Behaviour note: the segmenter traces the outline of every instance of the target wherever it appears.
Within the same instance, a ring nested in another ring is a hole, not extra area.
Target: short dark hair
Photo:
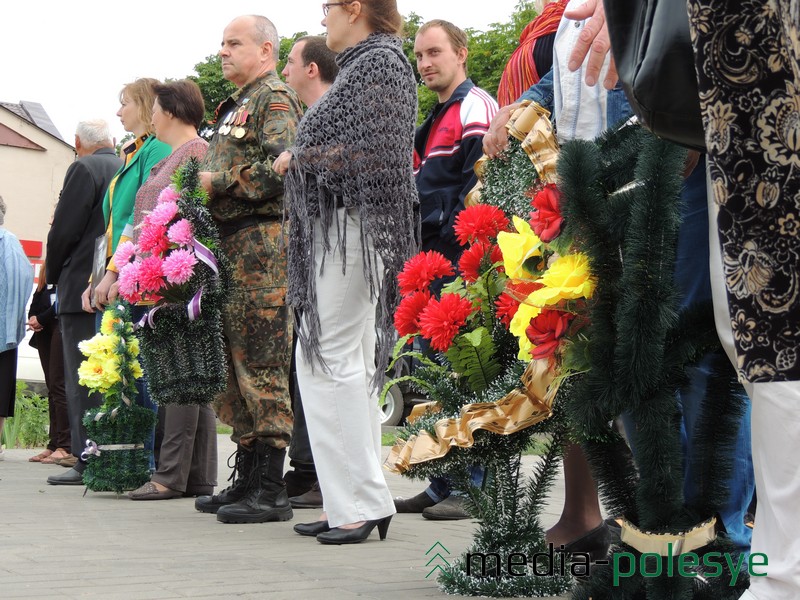
[[[339,67],[335,61],[337,54],[327,46],[325,36],[305,36],[296,40],[295,44],[304,42],[301,52],[301,57],[305,67],[311,63],[315,63],[319,69],[321,80],[325,83],[332,84],[336,77],[339,71]]]
[[[190,80],[180,80],[162,84],[154,85],[154,92],[162,110],[168,113],[183,122],[199,128],[204,119],[205,107],[202,92],[197,84]]]

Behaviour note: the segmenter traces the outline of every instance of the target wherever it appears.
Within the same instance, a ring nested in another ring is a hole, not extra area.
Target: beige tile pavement
[[[27,462],[32,450],[6,450],[0,473],[0,599],[104,599],[250,598],[347,600],[353,598],[389,600],[445,597],[431,575],[426,552],[437,540],[449,550],[449,559],[466,550],[474,525],[470,521],[430,522],[417,515],[396,515],[384,543],[374,534],[366,543],[347,546],[324,546],[292,532],[293,523],[317,518],[315,510],[296,510],[292,522],[232,526],[217,522],[214,516],[195,512],[192,498],[140,503],[109,493],[84,493],[84,487],[47,485],[46,479],[49,474],[64,472],[62,467]],[[386,473],[393,495],[412,495],[420,492],[425,483]],[[556,521],[563,498],[563,483],[559,477],[543,520],[546,527]],[[235,446],[224,436],[219,436],[220,480],[222,484],[230,474],[225,462]],[[524,464],[529,473],[536,457],[525,457]]]

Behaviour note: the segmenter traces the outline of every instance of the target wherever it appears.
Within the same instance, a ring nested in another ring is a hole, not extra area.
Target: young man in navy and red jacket
[[[414,171],[419,195],[422,226],[421,250],[437,250],[456,263],[463,249],[456,240],[453,227],[456,216],[464,207],[464,199],[477,181],[473,168],[474,164],[482,155],[482,140],[498,107],[496,101],[485,91],[475,85],[466,75],[467,39],[463,31],[447,21],[434,20],[426,23],[418,30],[414,47],[418,70],[425,85],[438,94],[438,103],[415,133]]]
[[[455,218],[464,207],[465,197],[478,181],[472,167],[482,155],[482,141],[498,108],[497,103],[487,92],[477,87],[466,75],[467,39],[463,31],[448,21],[434,20],[426,23],[418,30],[414,48],[418,70],[425,85],[438,94],[438,103],[415,134],[414,171],[419,195],[422,236],[421,251],[435,250],[440,252],[456,265],[463,250],[456,239],[454,229]],[[451,520],[469,518],[463,507],[464,495],[452,489],[448,477],[431,478],[429,488],[409,499],[395,498],[397,512],[421,512],[425,518],[436,520]],[[483,468],[475,466],[471,470],[472,483],[479,486],[483,477]]]

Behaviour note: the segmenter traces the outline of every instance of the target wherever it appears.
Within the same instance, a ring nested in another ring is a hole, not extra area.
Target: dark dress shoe
[[[411,498],[403,498],[399,497],[394,499],[395,508],[398,513],[422,513],[426,508],[434,506],[437,503],[424,491]]]
[[[447,498],[431,507],[425,508],[422,512],[423,517],[430,520],[458,520],[469,519],[470,515],[465,511],[465,498],[462,496],[450,495]]]
[[[293,528],[295,532],[301,535],[306,536],[316,537],[318,534],[330,531],[329,524],[327,520],[318,521],[308,523],[297,523]]]
[[[322,508],[323,504],[323,497],[318,483],[314,483],[310,490],[301,495],[288,498],[293,508]]]
[[[70,468],[68,471],[60,475],[52,475],[47,478],[47,483],[53,485],[83,485],[83,474],[74,468]]]
[[[317,541],[323,544],[334,545],[351,544],[363,542],[369,536],[373,529],[377,526],[380,538],[380,540],[385,540],[392,515],[380,519],[367,521],[362,526],[353,529],[333,528],[326,532],[321,533],[316,536]]]
[[[129,498],[133,500],[162,500],[182,497],[183,493],[177,490],[173,490],[168,488],[163,491],[159,490],[152,482],[147,482],[137,489],[128,493]]]

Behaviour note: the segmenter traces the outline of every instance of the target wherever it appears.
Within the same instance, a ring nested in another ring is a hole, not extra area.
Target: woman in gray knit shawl
[[[398,33],[403,23],[394,0],[356,0],[323,4],[328,47],[338,52],[340,71],[331,89],[304,115],[290,159],[276,160],[275,171],[286,172],[286,201],[290,221],[288,302],[294,307],[298,326],[297,374],[325,511],[318,521],[294,526],[297,532],[327,544],[362,542],[376,526],[383,540],[395,508],[381,469],[379,416],[376,391],[382,381],[392,343],[392,316],[397,303],[397,274],[415,249],[414,204],[418,201],[412,171],[412,147],[416,113],[416,86],[411,67],[404,55]]]

